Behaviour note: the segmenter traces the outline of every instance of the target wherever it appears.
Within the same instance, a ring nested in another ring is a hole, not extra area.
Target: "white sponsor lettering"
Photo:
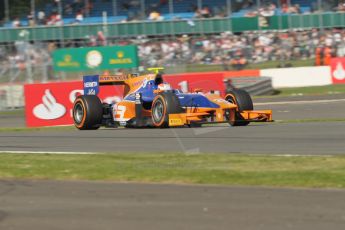
[[[95,89],[90,89],[87,91],[87,95],[96,95],[96,93]]]
[[[97,82],[85,82],[84,85],[85,88],[96,87],[98,85]]]

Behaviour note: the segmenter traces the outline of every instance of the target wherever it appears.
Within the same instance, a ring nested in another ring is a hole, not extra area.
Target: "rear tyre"
[[[73,110],[73,116],[74,124],[78,129],[83,130],[93,130],[97,129],[101,126],[102,122],[103,112],[102,104],[100,100],[97,96],[93,95],[80,95],[82,96],[78,96],[74,103]]]
[[[233,90],[229,92],[226,96],[225,100],[226,100],[237,105],[238,107],[238,111],[236,111],[235,117],[235,121],[231,121],[229,122],[231,126],[246,126],[250,123],[249,121],[245,121],[241,114],[240,113],[245,110],[249,111],[253,110],[253,103],[251,97],[247,91],[240,89],[233,89]]]
[[[179,99],[178,98],[174,93],[170,92],[164,92],[162,93],[157,95],[154,99],[152,103],[151,111],[152,113],[152,122],[155,127],[165,128],[169,127],[169,114],[175,114],[183,112],[183,110],[180,105]]]

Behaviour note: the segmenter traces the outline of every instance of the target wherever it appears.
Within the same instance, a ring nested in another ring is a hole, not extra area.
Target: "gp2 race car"
[[[157,70],[153,73],[140,76],[132,74],[84,76],[84,94],[77,97],[74,103],[73,110],[73,117],[75,126],[81,130],[90,130],[97,129],[102,126],[109,127],[116,127],[120,126],[131,127],[157,127],[161,128],[181,126],[197,127],[209,123],[228,123],[233,126],[245,126],[252,122],[268,122],[272,121],[272,110],[254,111],[252,99],[246,91],[239,89],[234,89],[223,98],[219,95],[212,92],[204,94],[201,89],[197,89],[192,93],[183,93],[177,89],[172,89],[169,84],[165,83],[162,75]],[[113,104],[102,103],[97,95],[102,85],[124,85],[123,101]]]

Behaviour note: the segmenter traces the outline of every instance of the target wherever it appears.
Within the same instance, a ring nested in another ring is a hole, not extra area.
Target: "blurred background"
[[[21,96],[21,90],[16,90],[16,86],[23,83],[61,81],[80,79],[82,75],[98,71],[80,72],[53,72],[52,54],[56,49],[63,48],[124,45],[137,45],[140,67],[129,71],[139,71],[151,66],[164,66],[167,73],[195,72],[289,67],[294,66],[328,65],[331,57],[341,57],[345,55],[345,1],[323,0],[122,0],[1,0],[0,11],[0,109],[8,108],[3,101],[9,100],[5,94],[11,88],[12,101]],[[23,106],[13,102],[11,107]],[[124,70],[118,69],[108,71],[115,72]]]

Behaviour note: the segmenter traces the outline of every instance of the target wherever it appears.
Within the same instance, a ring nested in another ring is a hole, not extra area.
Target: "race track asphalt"
[[[177,152],[188,153],[249,153],[272,154],[345,154],[345,122],[313,123],[305,122],[307,123],[275,123],[255,124],[245,127],[230,127],[226,124],[221,126],[213,127],[189,128],[159,129],[104,129],[93,131],[81,131],[77,130],[33,132],[0,132],[0,151],[35,151],[80,152],[151,153]]]
[[[133,184],[94,182],[0,181],[0,230],[40,230],[44,229],[55,230],[65,229],[81,230],[110,229],[131,230],[135,229],[150,230],[154,229],[165,230],[204,230],[227,230],[231,229],[250,230],[274,230],[297,229],[310,230],[343,229],[345,225],[345,190],[314,190],[243,187],[168,185],[146,184]]]

